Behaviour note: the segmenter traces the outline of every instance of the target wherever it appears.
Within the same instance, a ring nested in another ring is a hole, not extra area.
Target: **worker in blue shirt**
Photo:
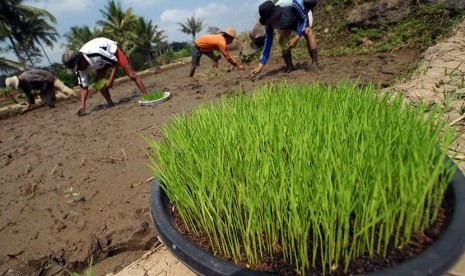
[[[318,61],[316,53],[316,44],[310,43],[313,36],[309,27],[309,20],[308,15],[303,6],[297,0],[293,0],[292,4],[284,7],[276,5],[272,1],[268,0],[259,6],[260,23],[265,26],[265,45],[261,56],[259,65],[254,69],[252,71],[252,76],[255,76],[260,73],[269,58],[273,41],[274,33],[274,29],[278,29],[278,43],[280,44],[283,58],[286,64],[285,73],[294,70],[292,59],[291,49],[295,47],[299,39],[304,35],[310,52],[310,45],[315,45],[311,55],[314,64],[317,65]],[[287,40],[292,30],[296,30],[296,35],[287,44]]]

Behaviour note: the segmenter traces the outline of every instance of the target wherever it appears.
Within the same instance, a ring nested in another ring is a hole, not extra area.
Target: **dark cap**
[[[70,69],[74,69],[76,66],[79,60],[82,56],[82,53],[78,52],[69,49],[67,50],[66,50],[62,57],[62,61],[66,68]]]
[[[259,8],[259,16],[260,16],[259,20],[262,25],[268,25],[273,19],[281,14],[281,8],[280,6],[276,6],[272,1],[268,0],[260,5]]]

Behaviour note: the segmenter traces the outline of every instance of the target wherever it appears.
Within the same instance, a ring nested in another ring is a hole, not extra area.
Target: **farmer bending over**
[[[216,68],[218,67],[218,61],[221,56],[219,55],[215,55],[214,52],[216,50],[222,53],[226,60],[235,67],[240,70],[244,70],[245,68],[234,60],[228,51],[227,47],[236,37],[236,32],[234,28],[230,27],[225,30],[225,31],[218,34],[209,34],[202,36],[195,41],[192,50],[192,65],[190,73],[190,77],[193,77],[196,69],[200,64],[200,59],[203,54],[207,55],[213,62],[213,67]]]
[[[312,66],[318,69],[319,65],[318,58],[317,44],[312,27],[313,23],[313,10],[317,4],[317,0],[279,0],[275,5],[285,8],[290,7],[295,10],[303,9],[307,14],[307,19],[305,29],[303,35],[306,40],[308,53],[312,60]],[[292,63],[291,54],[290,55],[291,49],[295,47],[299,39],[297,34],[288,44],[284,44],[283,48],[288,45],[289,48],[290,64],[293,67]],[[293,30],[291,27],[290,29],[280,30],[280,35],[283,36],[283,42],[287,42],[285,38],[290,36]]]
[[[283,7],[275,5],[272,1],[268,0],[263,3],[259,6],[259,20],[261,24],[265,26],[265,45],[260,58],[260,63],[256,68],[252,70],[252,76],[255,76],[260,73],[269,58],[273,41],[274,33],[274,29],[278,29],[278,42],[281,46],[282,56],[286,64],[285,71],[286,72],[292,71],[294,69],[292,61],[291,49],[295,47],[301,36],[305,34],[307,41],[310,40],[310,34],[308,31],[309,22],[308,15],[304,10],[302,5],[295,3],[298,1],[293,1],[294,5]],[[289,43],[285,43],[292,29],[296,31],[296,35]]]
[[[51,108],[55,107],[56,93],[62,93],[69,97],[74,91],[65,85],[51,72],[37,69],[26,71],[18,76],[13,76],[5,79],[5,86],[17,90],[22,90],[26,96],[26,104],[22,111],[24,113],[32,109],[32,105],[36,103],[33,95],[31,90],[38,90],[40,91],[39,95],[43,104],[47,105]]]
[[[109,90],[113,85],[116,74],[117,68],[121,67],[129,78],[134,81],[143,95],[147,94],[146,89],[141,79],[132,68],[124,54],[116,42],[106,38],[101,37],[91,40],[83,45],[77,53],[71,50],[66,51],[61,59],[67,68],[74,70],[78,78],[78,84],[80,85],[81,105],[78,111],[78,115],[84,114],[86,107],[86,102],[88,94],[88,88],[89,84],[88,75],[89,70],[95,70],[94,82],[104,78],[108,68],[112,68],[109,78],[100,92],[107,101],[107,107],[115,106],[110,95]]]

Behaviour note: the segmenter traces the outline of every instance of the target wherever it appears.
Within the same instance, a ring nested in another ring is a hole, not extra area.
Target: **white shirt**
[[[108,65],[112,66],[117,63],[117,59],[115,55],[114,55],[118,47],[116,42],[106,38],[101,37],[91,40],[83,45],[79,51],[83,54],[83,56],[89,64],[86,70],[80,71],[82,70],[77,71],[78,78],[78,82],[81,87],[88,87],[89,83],[88,76],[88,70],[98,70],[103,68]]]
[[[277,1],[275,5],[282,7],[284,7],[291,6],[291,5],[293,1],[294,0],[280,0],[278,1]],[[297,0],[298,3],[303,7],[304,7],[303,2],[303,0]]]

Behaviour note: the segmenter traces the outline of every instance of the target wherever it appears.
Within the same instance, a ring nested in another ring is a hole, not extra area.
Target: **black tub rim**
[[[415,257],[399,264],[389,267],[381,271],[370,273],[368,275],[380,276],[387,275],[441,275],[448,271],[456,262],[464,252],[465,246],[465,178],[461,171],[457,168],[453,179],[448,189],[448,200],[452,200],[453,209],[451,219],[446,229],[442,232],[441,236],[424,251]],[[195,245],[178,231],[172,222],[170,212],[170,205],[169,200],[166,194],[160,187],[158,180],[154,179],[152,183],[150,194],[150,208],[155,230],[163,244],[177,259],[183,263],[198,275],[278,275],[271,273],[254,271],[216,257],[200,248]]]

